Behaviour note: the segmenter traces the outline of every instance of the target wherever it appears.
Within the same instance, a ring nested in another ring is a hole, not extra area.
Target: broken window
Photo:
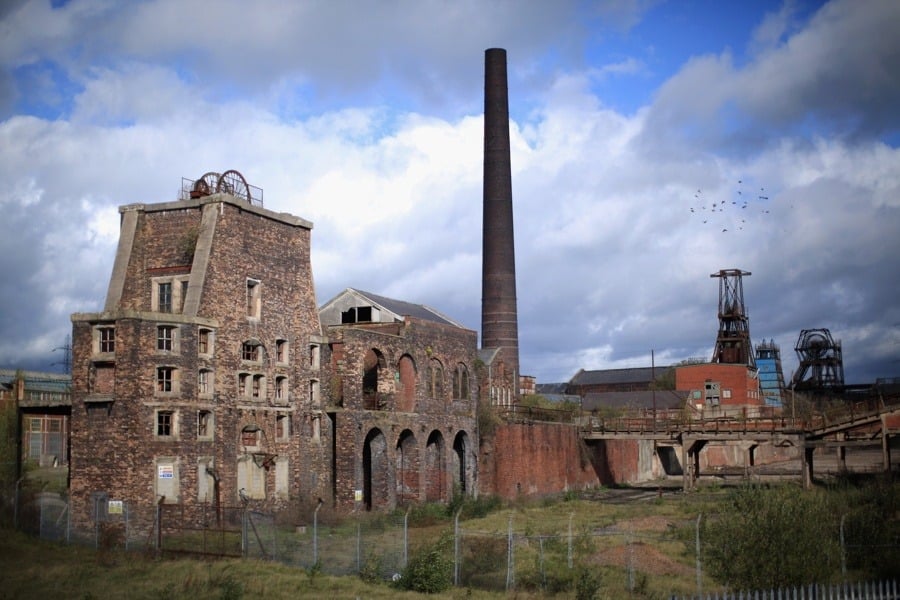
[[[98,340],[98,349],[100,353],[115,353],[115,327],[105,326],[97,328]]]
[[[288,399],[288,380],[286,376],[277,376],[275,380],[275,399],[278,400],[284,401]]]
[[[207,369],[201,369],[198,373],[198,395],[210,395],[213,393],[211,371]]]
[[[250,375],[246,373],[240,373],[238,376],[238,385],[239,387],[238,392],[239,396],[245,397],[249,396],[249,389]]]
[[[173,311],[172,284],[170,280],[166,282],[158,283],[157,311],[163,313],[172,313]]]
[[[242,360],[252,362],[260,362],[262,353],[262,346],[255,340],[244,341],[242,345]]]
[[[705,384],[705,392],[706,404],[710,406],[719,406],[720,402],[720,383],[707,381]]]
[[[212,432],[213,432],[212,423],[212,412],[208,410],[199,410],[197,418],[197,437],[203,439],[208,439],[213,437]]]
[[[159,410],[156,414],[156,436],[161,437],[170,437],[174,435],[174,427],[175,415],[174,411],[168,410]]]
[[[181,312],[184,299],[186,295],[188,280],[188,276],[153,278],[152,280],[153,284],[151,302],[151,310],[162,313],[177,313]]]
[[[161,325],[157,327],[157,351],[166,351],[170,352],[174,350],[174,343],[176,328],[170,325]]]
[[[251,396],[255,399],[265,398],[265,377],[260,374],[255,374],[252,378],[252,383]]]
[[[212,353],[212,348],[213,334],[212,330],[205,328],[200,328],[198,331],[198,354],[208,355]]]
[[[173,367],[165,366],[156,368],[156,391],[159,393],[171,393],[175,391],[175,377],[176,369]]]

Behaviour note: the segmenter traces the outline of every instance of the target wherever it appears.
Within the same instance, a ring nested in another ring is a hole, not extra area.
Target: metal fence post
[[[514,571],[513,543],[512,522],[512,515],[510,515],[508,522],[508,557],[507,566],[506,587],[506,591],[510,590],[514,584]]]
[[[460,542],[459,519],[462,509],[460,508],[456,513],[454,520],[454,585],[459,586],[460,560]]]
[[[356,554],[357,572],[360,573],[362,569],[361,556],[361,523],[359,520],[357,523],[356,550]]]
[[[702,513],[698,515],[696,523],[696,539],[695,543],[696,545],[695,549],[696,553],[696,575],[697,591],[698,597],[702,597],[702,574],[701,557],[700,534],[700,526],[702,515]]]
[[[20,485],[24,479],[23,476],[16,481],[14,489],[14,505],[13,526],[14,530],[18,530],[18,520],[20,493]]]
[[[402,567],[405,569],[408,565],[408,519],[410,512],[411,508],[407,508],[406,512],[404,516],[403,527],[403,562]]]
[[[567,560],[567,564],[569,569],[573,569],[573,536],[572,525],[573,521],[574,513],[570,513],[569,521],[568,526],[568,539]]]
[[[323,504],[323,502],[320,498],[314,511],[313,542],[313,554],[314,562],[313,567],[317,566],[319,561],[318,554],[318,545],[317,522],[317,514],[319,510]]]

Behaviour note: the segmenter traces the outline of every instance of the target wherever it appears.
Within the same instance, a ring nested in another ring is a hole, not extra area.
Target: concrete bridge
[[[812,485],[814,474],[814,451],[820,448],[835,449],[838,471],[847,471],[847,450],[853,448],[881,446],[881,469],[889,473],[891,469],[890,438],[900,433],[900,403],[860,411],[851,405],[837,415],[820,414],[806,420],[786,418],[730,418],[699,420],[688,419],[678,412],[649,414],[645,411],[624,417],[606,418],[586,415],[580,418],[581,436],[585,441],[602,440],[634,440],[653,441],[657,447],[670,447],[679,449],[685,490],[693,489],[701,474],[700,451],[708,445],[715,444],[737,447],[743,451],[744,464],[727,466],[741,466],[748,470],[756,465],[756,450],[764,444],[795,448],[799,459],[803,483],[806,488]]]

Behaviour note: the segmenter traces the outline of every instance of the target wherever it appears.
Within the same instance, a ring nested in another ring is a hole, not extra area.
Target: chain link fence
[[[627,591],[642,594],[650,577],[674,577],[686,582],[696,581],[696,588],[671,591],[685,596],[702,590],[704,579],[701,562],[695,559],[700,547],[699,520],[662,518],[655,522],[624,522],[602,526],[572,523],[545,527],[520,519],[514,511],[507,517],[506,530],[480,530],[461,520],[458,512],[452,520],[441,519],[424,526],[410,527],[410,511],[379,515],[366,514],[326,523],[320,521],[318,507],[299,516],[307,525],[285,524],[282,515],[255,509],[251,505],[229,506],[163,504],[138,509],[127,501],[111,501],[101,495],[94,498],[91,527],[74,530],[68,503],[57,494],[40,493],[26,499],[14,497],[13,510],[16,527],[43,539],[107,549],[114,548],[168,555],[250,558],[273,561],[335,576],[360,575],[385,581],[399,578],[415,554],[436,545],[452,566],[452,580],[455,586],[497,591],[529,590],[550,594],[571,591],[583,570],[607,569]],[[659,549],[667,544],[680,550],[666,553]]]

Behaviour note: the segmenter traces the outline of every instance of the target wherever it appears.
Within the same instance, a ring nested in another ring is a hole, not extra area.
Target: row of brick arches
[[[449,500],[454,492],[466,493],[472,486],[474,462],[469,436],[465,431],[457,432],[450,447],[440,430],[432,430],[423,444],[410,429],[402,430],[394,443],[390,443],[382,430],[374,428],[367,434],[362,450],[363,482],[363,500],[366,510],[380,510],[423,502],[436,502]]]

